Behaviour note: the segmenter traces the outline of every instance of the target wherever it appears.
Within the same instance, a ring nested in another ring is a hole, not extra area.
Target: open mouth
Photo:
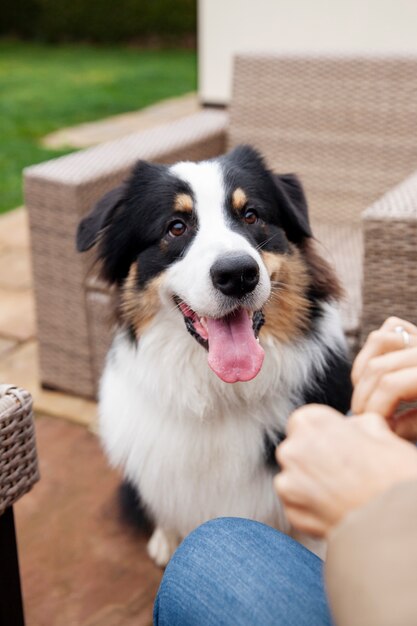
[[[187,329],[200,345],[208,350],[208,364],[220,379],[229,383],[249,381],[255,377],[261,369],[264,357],[264,349],[259,345],[258,334],[265,320],[262,311],[256,311],[252,314],[241,306],[222,318],[212,318],[200,316],[185,303],[178,298],[173,298],[183,315]]]

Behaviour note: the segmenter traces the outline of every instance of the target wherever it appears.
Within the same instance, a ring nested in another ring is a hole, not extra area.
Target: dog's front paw
[[[147,545],[148,554],[159,567],[165,567],[178,546],[180,541],[178,535],[172,531],[165,530],[159,527],[157,527],[153,533]]]

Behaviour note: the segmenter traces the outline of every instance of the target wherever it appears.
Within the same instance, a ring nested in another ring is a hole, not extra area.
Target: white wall
[[[199,0],[199,96],[203,103],[226,103],[230,99],[232,60],[233,54],[238,51],[317,52],[360,52],[377,53],[382,52],[417,53],[417,0]]]

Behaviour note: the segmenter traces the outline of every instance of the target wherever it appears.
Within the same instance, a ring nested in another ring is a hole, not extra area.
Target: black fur
[[[344,414],[350,409],[351,398],[353,389],[350,377],[351,365],[350,361],[346,355],[338,353],[330,353],[327,357],[323,374],[311,380],[309,388],[304,391],[304,404],[316,403],[325,404],[335,409]]]
[[[135,487],[125,480],[121,484],[118,491],[119,509],[121,517],[121,520],[130,526],[145,533],[150,534],[154,526],[154,524],[149,514],[141,501],[140,495]]]
[[[353,390],[350,375],[351,367],[351,363],[346,354],[330,352],[327,357],[325,367],[321,375],[316,374],[311,380],[308,387],[302,392],[302,399],[298,406],[314,403],[327,405],[335,409],[341,413],[346,414],[350,408],[352,392]],[[268,465],[279,467],[275,458],[275,450],[277,445],[285,439],[285,434],[277,431],[276,436],[272,441],[265,436],[265,458]]]
[[[173,211],[175,196],[180,193],[192,194],[187,184],[171,174],[166,166],[143,162],[139,162],[134,169],[130,178],[121,188],[122,194],[111,192],[98,202],[91,213],[81,222],[77,234],[77,245],[79,250],[85,250],[99,240],[98,258],[102,261],[102,276],[110,283],[122,284],[133,262],[137,261],[140,267],[138,274],[138,288],[143,287],[149,280],[157,275],[182,256],[195,235],[197,225],[194,217],[181,213],[181,219],[188,222],[189,229],[183,237],[173,238],[168,235],[168,226],[180,216]],[[108,203],[114,198],[114,206]]]
[[[242,189],[248,198],[247,208],[255,209],[260,219],[256,226],[247,226],[232,211],[230,215],[233,227],[244,235],[255,245],[260,247],[264,250],[279,253],[288,253],[290,250],[288,242],[299,243],[304,239],[312,236],[309,220],[306,199],[300,182],[294,174],[277,175],[269,171],[259,153],[249,146],[240,146],[224,157],[222,162],[227,188],[228,205],[231,205],[232,192],[238,187]]]
[[[77,231],[76,240],[77,251],[82,252],[86,251],[92,247],[97,241],[100,233],[109,225],[117,209],[123,206],[126,193],[126,189],[125,185],[121,185],[105,194],[94,207],[92,211],[80,224]]]

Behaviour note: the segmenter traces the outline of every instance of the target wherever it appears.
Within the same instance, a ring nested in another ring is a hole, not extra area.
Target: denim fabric
[[[206,523],[191,533],[182,543],[167,566],[156,600],[154,610],[154,626],[327,626],[332,624],[326,600],[322,575],[322,561],[308,550],[289,537],[269,527],[254,521],[237,518],[221,518]]]

